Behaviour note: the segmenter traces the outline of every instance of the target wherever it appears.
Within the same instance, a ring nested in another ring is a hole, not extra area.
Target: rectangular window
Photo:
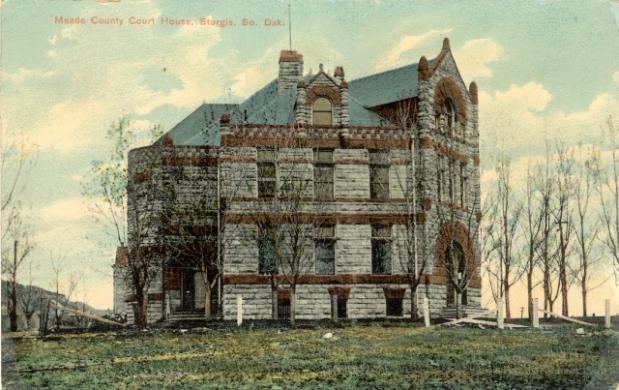
[[[402,316],[403,314],[403,299],[401,298],[386,298],[386,315],[389,316]]]
[[[334,176],[333,150],[318,150],[314,152],[314,193],[317,200],[333,200]]]
[[[315,227],[315,273],[321,275],[328,275],[335,274],[335,225],[323,225]]]
[[[455,171],[454,166],[455,164],[453,159],[449,159],[448,162],[448,190],[449,202],[455,204],[455,198],[454,194],[455,188],[454,182],[455,176]]]
[[[460,202],[462,207],[464,207],[466,200],[466,193],[467,189],[466,186],[467,182],[466,173],[466,166],[463,162],[460,166]]]
[[[258,252],[259,268],[258,272],[261,274],[277,274],[276,254],[276,242],[274,234],[275,234],[274,230],[270,225],[262,230],[262,237],[259,238],[258,243]]]
[[[370,195],[371,199],[387,199],[389,196],[389,152],[380,150],[369,150],[369,157],[370,179]]]
[[[372,225],[372,237],[371,241],[372,251],[372,274],[391,274],[391,226],[387,225]]]
[[[291,306],[290,295],[290,290],[278,290],[277,295],[277,303],[278,319],[290,319],[290,310]]]
[[[259,198],[264,198],[275,197],[277,190],[277,171],[276,167],[277,155],[277,151],[270,149],[259,149],[257,152],[257,173],[258,195]]]

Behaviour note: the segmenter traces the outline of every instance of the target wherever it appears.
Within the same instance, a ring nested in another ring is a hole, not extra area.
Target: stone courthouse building
[[[429,60],[422,56],[419,62],[347,82],[343,67],[337,66],[332,74],[320,67],[316,74],[303,73],[303,55],[291,50],[280,51],[278,77],[240,104],[203,104],[151,146],[131,150],[129,157],[129,249],[119,248],[115,266],[115,311],[133,320],[136,294],[128,281],[130,252],[140,249],[141,256],[151,256],[152,275],[148,291],[148,321],[153,322],[182,313],[203,312],[208,295],[212,314],[223,319],[236,319],[237,295],[242,295],[244,319],[265,319],[290,316],[292,295],[297,319],[330,318],[334,312],[340,318],[373,318],[410,316],[411,306],[411,281],[421,272],[416,298],[420,304],[427,295],[433,316],[460,301],[466,307],[480,307],[479,242],[479,149],[477,85],[473,82],[467,87],[460,75],[447,38],[437,56]],[[210,259],[207,278],[195,261],[195,252],[173,248],[187,241],[201,242]],[[274,233],[282,226],[299,225],[296,244],[289,230],[278,239]],[[180,217],[169,211],[177,207],[189,212]]]

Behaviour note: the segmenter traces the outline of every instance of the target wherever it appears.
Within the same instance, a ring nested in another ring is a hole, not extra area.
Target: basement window
[[[291,306],[290,289],[279,289],[277,296],[277,309],[278,319],[290,319],[291,310]]]
[[[347,303],[348,299],[346,297],[338,296],[337,301],[337,318],[344,319],[348,318],[347,313]]]
[[[401,298],[386,298],[386,315],[389,316],[403,316],[403,299]]]

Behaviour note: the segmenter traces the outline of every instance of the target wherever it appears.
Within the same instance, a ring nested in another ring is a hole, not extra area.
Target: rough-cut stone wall
[[[278,150],[278,162],[277,166],[278,186],[282,195],[286,190],[285,186],[289,186],[289,194],[295,196],[314,196],[313,178],[313,151],[309,148],[283,148]]]
[[[225,234],[223,238],[224,244],[224,274],[254,274],[258,273],[258,247],[257,243],[258,231],[256,224],[226,224]]]
[[[371,232],[370,225],[348,225],[340,224],[336,226],[336,232],[337,240],[335,248],[336,259],[335,264],[336,274],[359,273],[367,274],[371,273],[371,244],[370,240]]]
[[[352,319],[375,318],[386,318],[386,301],[384,288],[396,288],[405,290],[403,301],[403,317],[410,317],[411,305],[411,297],[409,285],[403,284],[360,284],[349,286],[323,284],[319,285],[297,285],[296,301],[297,305],[296,312],[296,319],[326,319],[331,317],[331,303],[328,289],[334,287],[350,287],[347,305],[348,318]],[[236,294],[241,294],[243,298],[243,319],[268,319],[272,318],[273,297],[271,285],[225,285],[224,290],[224,318],[228,320],[234,320],[237,315]],[[428,297],[430,312],[432,317],[438,316],[445,306],[446,296],[446,287],[442,285],[423,284],[418,287],[418,310],[421,315],[424,294]],[[468,289],[469,305],[479,305],[479,289]],[[286,288],[283,284],[280,288]]]
[[[230,199],[234,197],[257,197],[257,188],[256,181],[257,177],[256,154],[256,148],[242,147],[236,148],[220,148],[220,195],[225,199]]]
[[[479,206],[479,142],[477,106],[472,100],[466,87],[461,80],[451,52],[444,48],[445,53],[441,62],[428,79],[420,78],[418,85],[418,132],[419,170],[421,182],[420,201],[429,200],[431,207],[426,213],[424,232],[426,239],[423,246],[424,255],[433,262],[436,256],[436,245],[441,224],[446,222],[453,216],[467,228],[474,243],[476,258],[479,267],[480,252],[477,232],[478,228],[477,213]],[[437,88],[437,84],[445,85],[447,79],[453,89],[450,93],[460,95],[453,97],[461,111],[464,106],[466,122],[462,123],[463,115],[458,115],[459,121],[455,127],[454,135],[449,134],[445,116],[441,115],[437,123],[437,108],[435,98],[443,99],[444,89]],[[464,197],[465,203],[461,206],[459,164],[464,164],[467,189]],[[454,185],[454,195],[452,200],[448,195],[449,159],[455,162],[453,175]],[[438,209],[439,201],[439,178],[438,171],[441,158],[445,174],[441,185],[443,189],[440,210]],[[458,207],[454,210],[450,207],[454,204]],[[435,268],[434,272],[442,271]]]
[[[224,275],[257,275],[258,269],[257,228],[251,217],[260,214],[274,216],[279,208],[269,209],[268,202],[257,198],[256,145],[269,146],[271,141],[279,146],[277,173],[280,185],[290,177],[304,183],[302,208],[305,213],[330,215],[336,219],[335,274],[371,274],[371,223],[395,223],[392,233],[392,274],[406,274],[406,234],[400,215],[411,211],[404,200],[410,187],[410,151],[406,146],[406,134],[396,129],[348,128],[348,88],[342,72],[334,80],[321,73],[306,86],[301,80],[303,56],[293,51],[283,51],[280,58],[279,91],[293,87],[297,93],[297,120],[301,123],[311,123],[311,103],[319,96],[327,96],[334,104],[334,125],[342,125],[341,129],[299,128],[299,135],[314,146],[334,148],[334,201],[326,202],[313,201],[313,148],[291,148],[281,132],[291,130],[275,126],[226,128],[224,147],[156,146],[134,150],[129,155],[129,231],[132,242],[155,246],[161,242],[160,226],[140,235],[135,216],[139,214],[144,221],[170,206],[167,197],[171,190],[177,202],[192,210],[197,200],[207,198],[216,206],[217,180],[219,175],[220,195],[230,201],[223,241]],[[428,261],[426,273],[440,274],[445,271],[434,267],[440,226],[453,216],[469,230],[477,263],[480,257],[477,229],[477,213],[479,198],[479,142],[476,85],[469,92],[461,80],[454,60],[447,44],[429,70],[420,63],[421,74],[418,84],[417,129],[415,144],[416,175],[418,179],[416,212],[421,214],[417,228],[419,262]],[[226,318],[234,318],[237,293],[243,293],[247,318],[271,318],[271,285],[231,284],[224,286],[223,304]],[[350,318],[385,316],[384,287],[406,287],[404,314],[408,315],[411,296],[407,286],[379,284],[373,285],[351,285],[348,309]],[[391,201],[370,201],[369,148],[390,147],[389,194]],[[298,318],[325,318],[330,316],[330,301],[327,288],[336,285],[311,284],[298,286]],[[419,289],[429,296],[432,313],[437,314],[446,304],[446,286],[437,284],[422,285]],[[448,179],[442,178],[443,195],[439,201],[438,167],[441,160],[448,166],[450,160],[454,162],[453,198],[448,197]],[[452,93],[459,112],[453,135],[447,128],[447,119],[440,105]],[[121,297],[128,294],[115,280],[115,307],[130,313],[129,306]],[[479,305],[479,288],[475,285],[469,288],[468,297],[469,305]],[[162,301],[152,301],[148,316],[162,316]],[[308,241],[308,274],[314,274],[312,241]],[[196,225],[212,224],[196,212],[189,223]],[[168,298],[173,309],[180,305],[180,296],[171,291]],[[196,284],[196,306],[203,304],[203,289]],[[460,193],[460,166],[466,178],[465,195]],[[161,283],[151,286],[150,294],[162,293]]]
[[[334,192],[336,198],[362,198],[366,199],[370,197],[369,173],[368,158],[368,151],[365,149],[336,149],[334,152],[335,167],[334,178]]]

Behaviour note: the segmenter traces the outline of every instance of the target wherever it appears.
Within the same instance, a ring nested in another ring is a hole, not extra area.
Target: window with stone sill
[[[333,150],[327,150],[319,149],[314,152],[314,194],[317,200],[327,200],[325,201],[333,200],[334,196],[334,173]]]
[[[392,266],[391,256],[392,234],[390,225],[372,225],[371,229],[372,229],[371,245],[372,249],[372,274],[391,274]]]
[[[370,199],[389,199],[389,172],[390,168],[389,155],[389,151],[379,150],[370,150],[369,153],[370,187]]]
[[[315,227],[315,273],[319,275],[331,275],[335,274],[335,225],[321,225]]]
[[[277,151],[270,149],[259,149],[257,152],[257,173],[258,195],[259,198],[267,198],[274,197],[277,192],[277,168],[276,164],[277,160]]]
[[[333,106],[330,100],[324,97],[318,97],[314,102],[312,108],[312,124],[318,126],[332,126],[333,122]]]

